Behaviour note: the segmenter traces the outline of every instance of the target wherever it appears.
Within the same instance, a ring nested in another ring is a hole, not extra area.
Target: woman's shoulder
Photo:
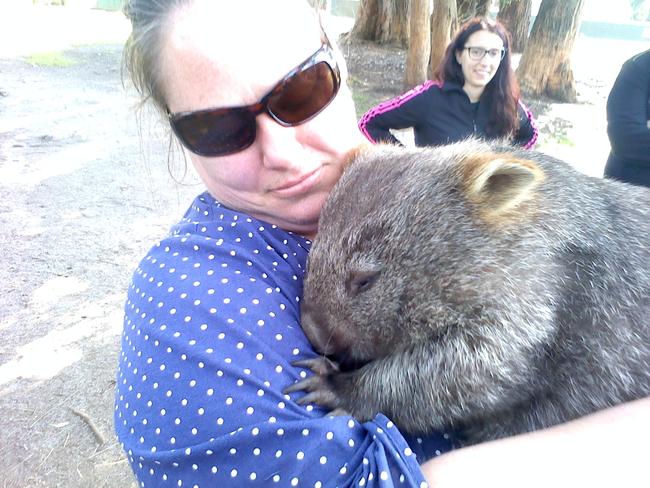
[[[642,65],[647,67],[650,66],[650,49],[646,50],[646,51],[639,53],[635,55],[626,62],[627,63],[633,63]]]
[[[424,93],[430,95],[435,95],[444,91],[445,83],[439,80],[435,80],[431,79],[424,82],[414,87],[405,93],[403,96],[415,95]]]
[[[650,50],[648,50],[637,54],[626,60],[621,67],[617,78],[620,82],[621,79],[630,80],[634,80],[638,78],[645,79],[650,79]]]
[[[276,225],[265,222],[238,211],[233,210],[223,205],[206,192],[197,196],[179,222],[172,226],[168,234],[153,246],[149,254],[158,254],[163,253],[172,257],[182,256],[186,259],[188,254],[193,254],[193,258],[203,261],[214,261],[218,255],[220,260],[253,260],[257,262],[265,262],[277,268],[279,265],[278,260],[282,260],[292,267],[303,268],[311,243],[308,239],[280,228]]]
[[[194,200],[180,222],[173,226],[168,234],[154,245],[140,262],[133,275],[132,285],[151,296],[165,295],[172,288],[174,295],[183,294],[196,300],[223,295],[222,299],[231,298],[233,305],[244,299],[260,298],[270,293],[289,297],[293,302],[299,294],[311,242],[303,237],[223,206],[206,192]]]

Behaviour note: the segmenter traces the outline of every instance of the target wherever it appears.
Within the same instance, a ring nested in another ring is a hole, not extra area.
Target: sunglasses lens
[[[203,156],[220,156],[240,151],[251,145],[255,139],[256,131],[255,116],[247,109],[226,109],[210,110],[202,112],[195,112],[172,120],[173,129],[181,141],[190,151]]]
[[[306,121],[318,114],[332,101],[338,90],[338,80],[332,68],[325,62],[319,62],[287,79],[268,100],[268,111],[280,122],[287,125],[296,125]]]

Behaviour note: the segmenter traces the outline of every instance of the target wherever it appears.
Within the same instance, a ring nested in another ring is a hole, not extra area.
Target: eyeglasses
[[[295,126],[306,122],[320,113],[336,96],[340,87],[340,71],[329,42],[325,43],[311,56],[291,71],[256,103],[246,106],[204,109],[199,111],[172,113],[168,110],[167,114],[173,131],[184,146],[195,154],[211,157],[232,154],[248,148],[256,139],[256,116],[265,112],[279,124],[285,127]]]
[[[464,47],[463,49],[467,50],[469,55],[470,59],[475,60],[482,60],[487,53],[490,58],[494,59],[499,58],[499,60],[502,60],[506,52],[506,48],[496,49],[487,49],[480,47]]]

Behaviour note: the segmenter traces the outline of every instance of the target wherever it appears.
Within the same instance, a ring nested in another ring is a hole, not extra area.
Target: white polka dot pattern
[[[328,417],[316,406],[301,407],[294,402],[302,393],[285,396],[281,390],[305,376],[306,371],[293,367],[291,361],[316,356],[299,326],[299,302],[309,240],[223,207],[206,193],[197,198],[169,236],[154,246],[135,271],[125,307],[125,318],[117,380],[115,428],[141,487],[286,486],[426,486],[416,460],[449,450],[447,439],[435,438],[435,446],[424,450],[421,438],[408,444],[396,428],[382,415],[363,425],[347,417]]]

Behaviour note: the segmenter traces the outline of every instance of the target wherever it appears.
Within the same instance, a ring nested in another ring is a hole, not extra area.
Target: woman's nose
[[[263,164],[268,167],[279,168],[287,168],[299,165],[304,158],[305,149],[302,143],[298,141],[298,127],[285,127],[279,124],[268,115],[264,113],[256,117],[257,129],[257,140],[260,146],[263,159]]]

